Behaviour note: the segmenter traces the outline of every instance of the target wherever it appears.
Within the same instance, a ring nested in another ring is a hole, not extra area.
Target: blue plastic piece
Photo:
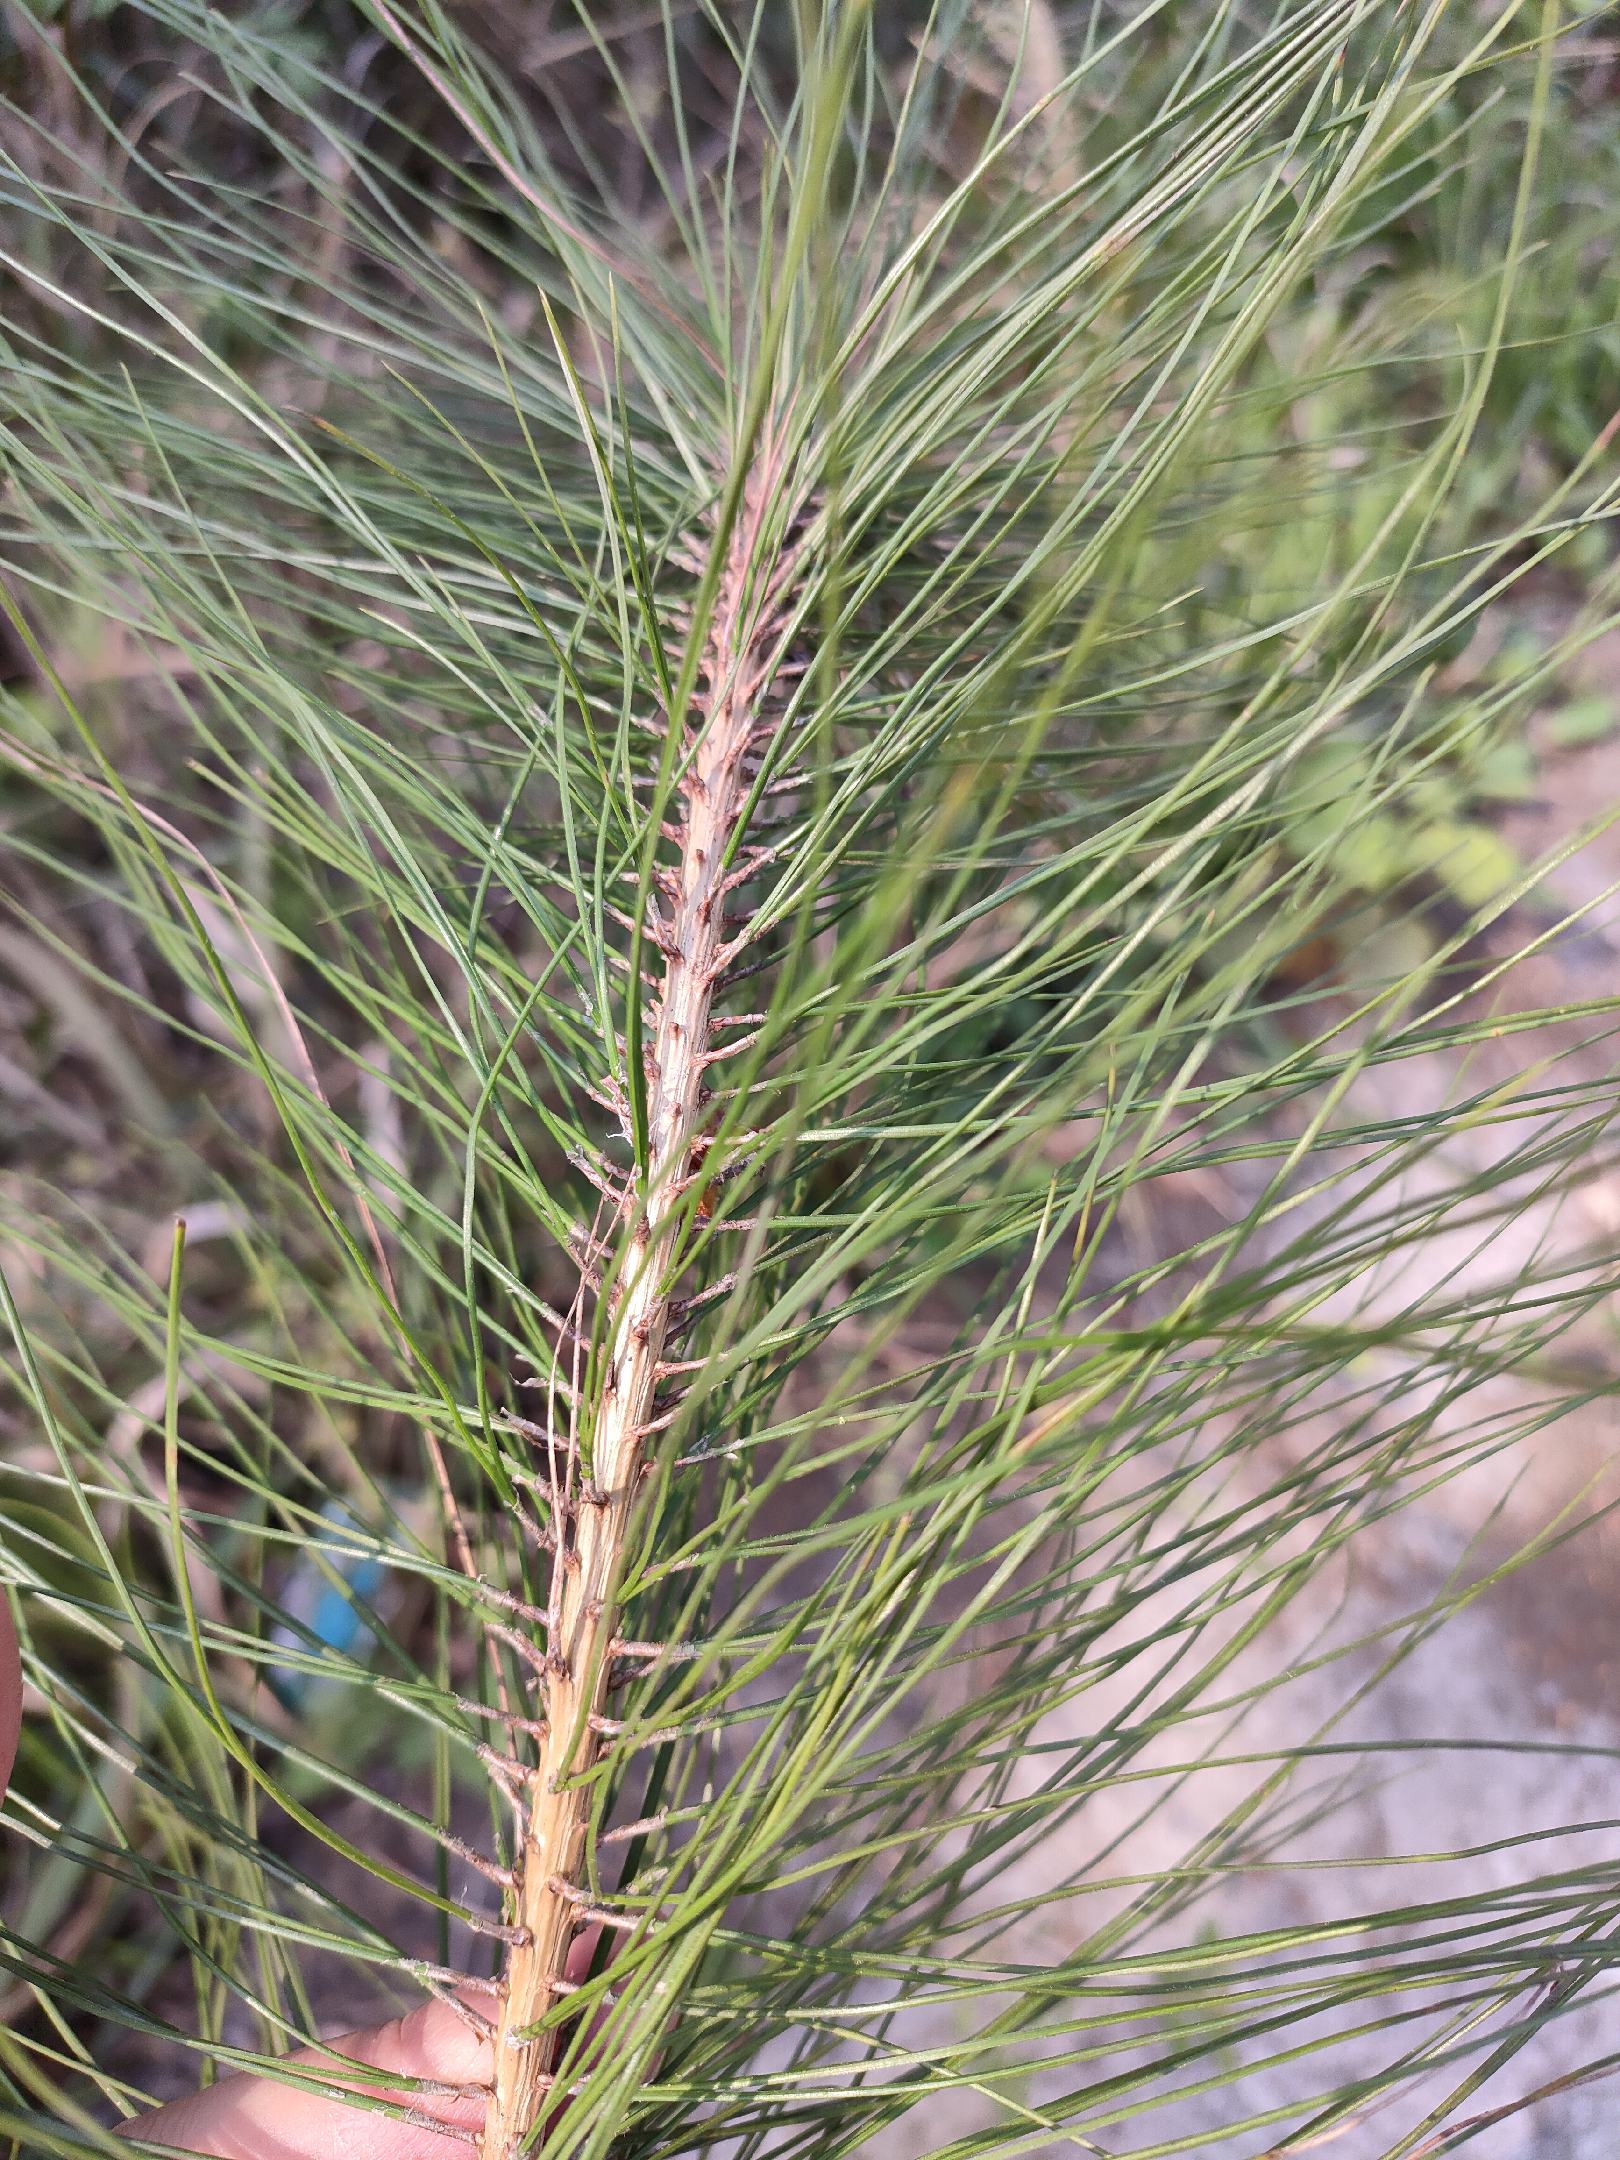
[[[308,1636],[346,1659],[361,1662],[375,1640],[375,1630],[363,1608],[374,1605],[385,1584],[387,1569],[375,1556],[354,1554],[319,1538],[314,1543],[326,1565],[309,1552],[294,1563],[280,1601],[295,1625],[280,1623],[271,1632],[271,1641],[280,1647],[309,1649]],[[276,1665],[270,1668],[269,1682],[278,1699],[290,1710],[307,1709],[314,1691],[334,1684],[312,1671]],[[363,1533],[363,1527],[343,1501],[329,1501],[321,1510],[323,1519],[344,1530]],[[341,1580],[334,1584],[328,1568]]]

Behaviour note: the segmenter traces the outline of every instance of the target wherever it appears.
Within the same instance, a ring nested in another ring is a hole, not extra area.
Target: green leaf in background
[[[1611,696],[1595,693],[1573,699],[1555,708],[1549,717],[1549,732],[1553,741],[1561,747],[1572,748],[1603,740],[1613,732],[1616,724],[1616,703]]]

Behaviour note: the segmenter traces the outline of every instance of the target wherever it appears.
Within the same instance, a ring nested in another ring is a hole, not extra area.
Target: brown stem
[[[508,1962],[497,2038],[495,2080],[482,2145],[483,2160],[518,2160],[547,2115],[561,2036],[530,2031],[565,1992],[570,1944],[592,1909],[581,1899],[590,1798],[584,1783],[615,1723],[605,1712],[623,1631],[618,1599],[626,1543],[653,1433],[669,1419],[656,1408],[667,1339],[682,1317],[675,1290],[690,1157],[700,1139],[715,990],[726,969],[722,866],[749,797],[746,755],[761,735],[770,651],[781,622],[769,604],[749,612],[749,592],[764,589],[757,561],[771,459],[763,455],[729,547],[693,704],[697,733],[680,791],[679,864],[667,886],[670,913],[658,925],[665,972],[655,1000],[648,1074],[649,1182],[641,1201],[627,1188],[616,1196],[618,1225],[630,1243],[612,1305],[608,1367],[590,1435],[590,1486],[576,1488],[572,1548],[556,1557],[543,1684],[545,1737],[525,1795],[526,1829],[508,1916],[518,1932]]]

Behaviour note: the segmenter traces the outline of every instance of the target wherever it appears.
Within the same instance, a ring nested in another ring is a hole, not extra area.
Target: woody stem
[[[611,1311],[608,1366],[590,1434],[590,1483],[578,1489],[572,1553],[557,1555],[550,1654],[544,1667],[544,1739],[524,1799],[525,1831],[510,1914],[518,1933],[510,1954],[497,2038],[494,2086],[482,2144],[483,2160],[518,2160],[549,2111],[552,2075],[560,2049],[558,2029],[531,2030],[568,1990],[568,1948],[580,1924],[590,1797],[586,1780],[604,1742],[593,1721],[603,1719],[616,1637],[622,1634],[619,1591],[631,1519],[644,1473],[660,1372],[676,1303],[683,1178],[699,1128],[713,997],[724,968],[722,889],[726,851],[749,796],[744,760],[758,727],[763,628],[743,620],[748,551],[757,543],[757,510],[740,518],[707,637],[697,735],[681,787],[678,867],[666,886],[671,901],[648,1069],[648,1179],[641,1194],[625,1193],[621,1220],[629,1241]]]

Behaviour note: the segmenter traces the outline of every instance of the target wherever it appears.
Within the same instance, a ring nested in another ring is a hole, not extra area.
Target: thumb
[[[492,2063],[490,2044],[452,2005],[434,1998],[403,2018],[293,2054],[288,2061],[332,2081],[330,2095],[282,2083],[266,2075],[230,2076],[209,2089],[122,2125],[124,2134],[170,2150],[228,2160],[470,2160],[485,2108]],[[357,2066],[463,2089],[457,2092],[416,2095],[345,2074],[338,2056]],[[417,2120],[410,2122],[349,2104],[356,2095],[378,2095],[410,2109]],[[466,1989],[462,1999],[485,2015],[493,1999]]]

